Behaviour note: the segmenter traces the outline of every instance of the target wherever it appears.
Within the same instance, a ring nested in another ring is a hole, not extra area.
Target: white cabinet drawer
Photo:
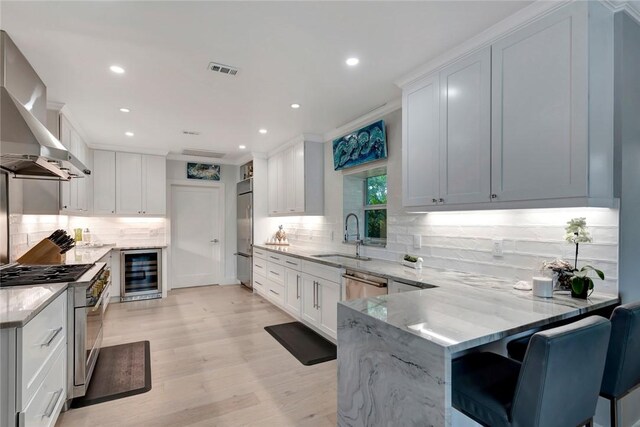
[[[254,274],[253,279],[253,286],[255,290],[264,295],[266,295],[267,291],[268,291],[267,282],[266,278],[263,276]]]
[[[302,271],[308,274],[331,281],[340,285],[341,281],[341,270],[333,267],[329,267],[322,264],[309,261],[303,261],[302,267]]]
[[[285,293],[284,289],[284,285],[277,283],[273,281],[269,280],[268,283],[268,297],[272,300],[278,305],[283,306],[284,304],[284,295]]]
[[[266,256],[266,251],[262,249],[253,248],[253,254],[254,258],[257,257],[261,258],[265,258]]]
[[[267,279],[268,279],[282,285],[284,284],[285,269],[282,265],[276,264],[272,262],[267,262]]]
[[[271,252],[269,252],[266,257],[268,261],[274,263],[278,264],[282,264],[284,263],[284,259],[286,256]]]
[[[301,259],[288,256],[284,256],[282,257],[283,265],[287,268],[293,269],[299,271],[300,271],[301,267]]]
[[[63,292],[40,313],[23,327],[18,329],[18,347],[20,354],[18,362],[21,374],[21,398],[22,406],[31,399],[37,388],[48,371],[57,348],[66,346],[67,298],[67,293]]]
[[[256,258],[254,256],[253,263],[253,269],[254,273],[266,276],[267,272],[267,263],[264,259]]]
[[[46,376],[39,386],[33,397],[24,410],[19,414],[19,426],[32,427],[45,427],[54,426],[58,416],[66,399],[66,366],[65,347],[61,346],[58,351],[54,354],[55,358]]]

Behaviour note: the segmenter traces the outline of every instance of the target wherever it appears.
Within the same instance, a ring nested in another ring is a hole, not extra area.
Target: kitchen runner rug
[[[271,335],[286,349],[304,365],[308,366],[336,359],[336,346],[306,326],[299,322],[292,322],[283,324],[268,326],[264,328]]]
[[[71,408],[78,408],[144,393],[151,389],[150,341],[140,341],[138,342],[130,343],[101,348],[89,386],[85,396],[73,400]]]

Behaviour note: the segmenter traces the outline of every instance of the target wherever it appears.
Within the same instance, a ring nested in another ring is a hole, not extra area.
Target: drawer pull
[[[256,284],[260,286],[265,286],[259,282],[260,281],[254,280]]]
[[[272,289],[269,289],[270,292],[274,293],[274,294],[279,296],[280,294]]]
[[[255,264],[253,265],[258,268],[263,268],[261,265]]]
[[[280,257],[270,256],[270,258],[276,260],[280,260],[280,258],[278,258]]]
[[[298,264],[294,262],[287,260],[286,263],[288,264],[297,266]]]
[[[279,273],[273,272],[275,271],[270,270],[270,273],[275,274],[273,275],[279,276]]]
[[[49,347],[50,345],[58,334],[63,330],[63,327],[61,326],[55,330],[51,331],[50,335],[47,340],[43,343],[42,342],[41,347]]]
[[[50,418],[55,408],[57,402],[63,390],[62,388],[59,388],[53,395],[49,403],[46,408],[44,415],[43,413],[43,418]]]

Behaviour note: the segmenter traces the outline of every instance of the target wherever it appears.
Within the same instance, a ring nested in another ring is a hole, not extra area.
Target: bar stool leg
[[[611,427],[618,427],[618,419],[617,408],[618,400],[614,398],[610,400],[610,417]]]
[[[589,419],[585,424],[585,427],[593,427],[593,419]]]

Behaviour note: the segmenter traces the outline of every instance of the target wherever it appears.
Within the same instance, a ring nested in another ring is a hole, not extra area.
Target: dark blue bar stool
[[[610,407],[611,427],[617,427],[619,422],[618,415],[618,402],[624,397],[640,386],[640,302],[632,303],[618,306],[611,315],[611,333],[603,379],[599,395],[610,401]],[[527,347],[530,337],[524,337],[512,341],[507,344],[509,357],[522,361]]]
[[[522,363],[493,353],[473,353],[454,360],[452,364],[452,397],[453,407],[484,426],[499,427],[560,427],[592,425],[605,364],[611,326],[609,321],[599,316],[593,316],[574,323],[540,332],[533,335]]]

